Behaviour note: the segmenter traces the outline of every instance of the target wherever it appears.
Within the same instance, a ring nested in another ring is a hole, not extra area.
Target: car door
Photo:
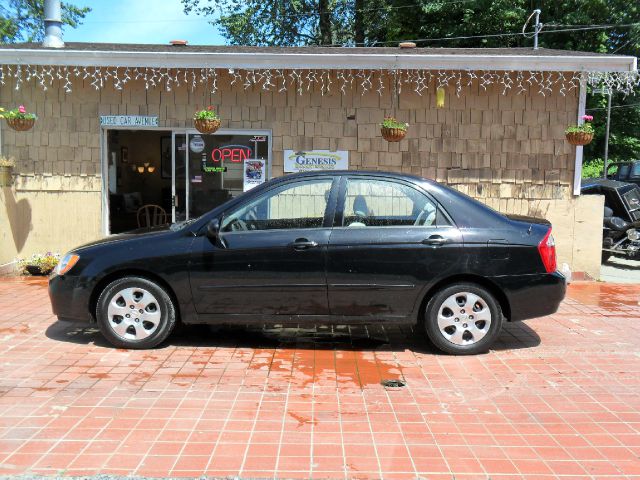
[[[400,319],[409,316],[414,310],[426,285],[437,277],[455,269],[460,257],[458,249],[462,244],[461,234],[437,202],[418,187],[400,180],[361,176],[350,176],[342,180],[338,202],[338,208],[328,248],[327,276],[330,311],[331,315],[392,317]]]
[[[331,196],[333,177],[327,176],[289,182],[260,193],[223,214],[220,224],[219,238],[215,242],[204,236],[196,238],[192,255],[190,277],[194,305],[198,313],[211,314],[274,315],[324,315],[328,313],[328,306],[325,265],[327,248],[337,193],[337,179],[335,193]],[[329,209],[331,197],[333,206]]]

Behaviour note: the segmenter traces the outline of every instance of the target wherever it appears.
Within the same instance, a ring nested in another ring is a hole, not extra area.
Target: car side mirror
[[[207,225],[206,234],[207,238],[213,242],[217,241],[219,238],[220,226],[220,222],[218,218],[213,218]]]

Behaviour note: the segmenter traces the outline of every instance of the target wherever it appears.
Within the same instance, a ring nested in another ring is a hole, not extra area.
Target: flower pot
[[[390,142],[397,142],[403,139],[406,135],[406,130],[398,128],[393,128],[381,127],[381,132],[384,139]]]
[[[571,132],[565,134],[568,142],[573,145],[580,146],[586,145],[590,143],[593,139],[594,133],[578,132]]]
[[[207,120],[209,119],[195,119],[194,124],[195,128],[200,132],[204,134],[208,134],[216,132],[219,128],[221,123],[219,119]]]
[[[17,131],[25,131],[29,130],[33,127],[35,123],[35,119],[31,118],[32,119],[14,118],[7,118],[6,121],[10,128]]]
[[[0,187],[8,187],[12,185],[12,173],[13,167],[7,166],[0,166]]]
[[[25,269],[30,275],[35,276],[45,276],[49,275],[52,271],[53,270],[52,268],[43,270],[40,266],[34,265],[27,265],[26,264]]]

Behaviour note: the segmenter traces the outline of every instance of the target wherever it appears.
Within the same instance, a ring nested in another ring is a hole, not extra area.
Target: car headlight
[[[63,275],[69,271],[78,261],[80,257],[75,254],[68,253],[63,257],[61,259],[57,265],[54,271],[55,275]]]

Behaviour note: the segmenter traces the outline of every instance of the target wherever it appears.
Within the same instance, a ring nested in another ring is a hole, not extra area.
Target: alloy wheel
[[[491,312],[486,301],[480,296],[476,294],[468,292],[459,292],[448,297],[439,308],[437,320],[440,333],[451,343],[461,346],[475,344],[488,334],[491,324]]]
[[[161,318],[161,312],[159,303],[153,294],[142,288],[126,288],[117,292],[111,299],[108,305],[107,312],[107,320],[109,328],[120,338],[124,340],[142,340],[153,334],[157,329],[160,324]]]

